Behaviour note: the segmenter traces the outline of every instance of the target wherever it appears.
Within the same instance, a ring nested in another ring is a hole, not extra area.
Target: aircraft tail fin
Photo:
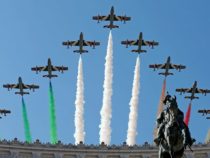
[[[80,53],[80,54],[89,52],[86,50],[75,50],[72,52],[76,53]]]
[[[183,98],[188,99],[198,99],[200,98],[196,96],[190,97],[192,96],[186,96]]]
[[[28,92],[15,92],[15,94],[23,95],[28,94],[30,93]]]
[[[168,73],[162,72],[160,73],[159,74],[159,75],[163,75],[168,76],[169,75],[173,75],[173,73]]]
[[[104,28],[111,28],[109,29],[115,28],[119,28],[119,26],[115,25],[105,25]]]
[[[136,49],[138,50],[133,50],[130,52],[141,53],[146,53],[148,51],[144,50],[140,50]]]
[[[56,75],[51,74],[53,75],[43,75],[43,77],[47,77],[50,78],[55,77],[59,77]]]

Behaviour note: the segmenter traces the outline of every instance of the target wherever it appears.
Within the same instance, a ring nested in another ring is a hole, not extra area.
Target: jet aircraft
[[[210,110],[203,109],[202,111],[201,109],[197,111],[199,112],[197,113],[202,113],[203,116],[209,114],[210,114]]]
[[[189,100],[198,99],[200,98],[194,95],[197,93],[200,93],[206,95],[208,93],[210,93],[210,90],[206,89],[201,89],[197,88],[197,81],[195,81],[192,87],[193,88],[180,88],[175,90],[178,92],[180,92],[180,94],[185,93],[191,93],[191,96],[185,96],[186,99],[191,99]]]
[[[9,110],[4,109],[0,109],[0,114],[4,114],[2,115],[7,116],[5,115],[12,112]]]
[[[3,114],[5,116],[10,113],[12,112],[9,110],[4,109],[0,109],[0,114]],[[1,115],[0,118],[2,118]]]
[[[4,88],[8,88],[8,92],[10,89],[16,88],[14,89],[19,89],[20,91],[19,92],[15,92],[15,94],[18,94],[22,96],[26,94],[29,94],[29,92],[25,92],[24,89],[29,89],[35,91],[35,89],[37,89],[40,87],[37,85],[33,85],[35,84],[28,85],[23,83],[21,77],[18,78],[18,83],[16,84],[7,84],[3,85]]]
[[[31,68],[32,71],[36,71],[37,75],[39,73],[37,72],[46,71],[49,73],[47,75],[43,75],[43,77],[47,77],[51,79],[53,77],[57,77],[57,75],[51,73],[54,71],[58,71],[62,73],[67,70],[68,70],[68,67],[60,66],[53,66],[51,62],[51,60],[49,57],[47,66],[42,66],[38,67],[38,66]]]
[[[144,33],[140,32],[139,37],[137,40],[130,40],[122,41],[121,44],[126,45],[126,48],[129,48],[127,47],[132,45],[134,46],[138,46],[138,49],[136,50],[132,50],[132,52],[135,52],[141,54],[139,53],[144,53],[148,52],[146,50],[142,50],[142,46],[148,46],[154,48],[154,46],[160,45],[158,44],[160,43],[153,41],[147,41],[143,40],[143,34]]]
[[[106,16],[100,16],[102,15],[94,16],[92,18],[93,20],[97,20],[99,24],[100,21],[108,21],[110,22],[109,25],[104,25],[104,28],[108,28],[111,29],[115,28],[119,28],[119,27],[118,25],[114,25],[114,21],[123,21],[125,23],[126,21],[130,21],[131,19],[131,17],[127,17],[126,15],[124,16],[119,16],[115,15],[114,11],[114,7],[112,5],[110,12],[110,14]]]
[[[85,41],[84,38],[82,31],[80,34],[79,40],[73,41],[69,41],[69,40],[62,43],[65,47],[66,45],[68,49],[70,45],[71,46],[79,46],[79,50],[74,50],[73,52],[82,54],[83,53],[87,53],[88,51],[83,49],[83,47],[88,46],[93,47],[94,50],[95,46],[101,45],[100,44],[100,42],[92,41]]]
[[[149,65],[149,68],[153,68],[155,72],[156,69],[165,69],[165,72],[162,72],[158,74],[160,75],[164,75],[166,78],[168,75],[172,75],[174,74],[168,71],[171,69],[175,69],[181,71],[181,69],[185,69],[186,67],[186,66],[179,64],[181,65],[172,64],[171,62],[170,55],[167,59],[166,63],[162,64],[157,64]]]

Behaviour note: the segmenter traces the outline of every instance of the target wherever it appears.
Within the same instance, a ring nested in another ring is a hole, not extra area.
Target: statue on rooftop
[[[195,139],[192,139],[190,133],[189,129],[182,119],[184,119],[184,115],[182,111],[178,108],[178,103],[177,105],[176,97],[171,97],[168,93],[163,102],[167,107],[164,111],[161,112],[160,116],[158,116],[157,121],[158,134],[157,138],[154,139],[154,141],[159,148],[159,158],[180,158],[182,157],[187,146],[190,148],[195,141]]]

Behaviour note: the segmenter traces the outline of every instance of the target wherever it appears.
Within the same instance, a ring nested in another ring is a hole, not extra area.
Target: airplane
[[[0,109],[0,114],[3,114],[5,116],[10,113],[12,112],[9,110],[4,109]],[[0,118],[2,118],[1,115]]]
[[[22,96],[26,94],[29,94],[29,92],[25,92],[24,89],[29,89],[35,91],[35,89],[37,89],[40,87],[37,85],[32,84],[30,85],[25,84],[22,82],[22,78],[20,76],[18,79],[18,83],[16,84],[7,84],[3,85],[3,88],[8,88],[8,92],[10,89],[16,88],[14,89],[19,89],[20,91],[19,92],[15,92],[15,94],[20,94]]]
[[[118,25],[114,25],[114,21],[123,21],[125,23],[126,21],[130,21],[131,19],[131,17],[127,17],[126,15],[124,16],[119,16],[115,15],[114,11],[114,7],[112,5],[110,12],[110,14],[106,16],[100,16],[102,15],[94,16],[92,18],[93,20],[97,20],[99,24],[100,21],[110,21],[109,25],[104,25],[104,28],[108,28],[111,29],[115,28],[119,28],[119,27]]]
[[[68,49],[70,45],[71,46],[79,46],[79,50],[74,50],[73,52],[82,54],[83,53],[87,53],[88,51],[83,49],[84,46],[88,46],[93,47],[94,50],[96,45],[97,46],[100,45],[100,42],[92,41],[85,41],[84,38],[82,31],[80,34],[79,40],[73,41],[69,41],[69,40],[62,43],[65,47],[66,45]]]
[[[67,70],[68,70],[68,67],[60,66],[53,66],[51,62],[51,60],[52,59],[48,58],[48,64],[47,66],[43,66],[37,67],[39,66],[33,67],[31,69],[32,71],[36,71],[37,75],[39,73],[37,72],[46,71],[48,72],[48,75],[43,75],[43,77],[47,77],[51,79],[53,77],[58,77],[57,75],[53,74],[52,75],[52,71],[58,71],[62,73]]]
[[[156,69],[165,69],[165,72],[162,72],[158,74],[160,75],[164,75],[166,77],[169,75],[173,75],[173,73],[170,73],[169,70],[171,69],[175,69],[181,71],[181,69],[185,69],[186,67],[186,66],[179,64],[181,65],[172,64],[171,61],[170,55],[167,59],[166,63],[162,64],[157,64],[149,65],[149,68],[153,68],[155,72]]]
[[[160,43],[153,41],[147,41],[143,40],[143,34],[144,33],[140,32],[139,37],[137,40],[130,40],[122,41],[121,44],[126,45],[126,48],[128,48],[128,46],[135,45],[133,46],[138,46],[138,49],[136,50],[132,50],[132,52],[135,52],[141,54],[139,53],[144,53],[148,52],[146,50],[142,50],[142,46],[147,46],[152,47],[153,50],[154,46],[160,45],[158,44]]]
[[[204,110],[198,110],[198,113],[202,113],[203,116],[209,114],[210,114],[210,110],[202,109]]]
[[[205,95],[205,97],[207,93],[210,93],[210,90],[206,89],[201,89],[197,88],[197,81],[195,81],[192,87],[193,88],[184,88],[176,89],[177,92],[180,92],[180,94],[187,92],[185,93],[191,93],[191,96],[185,96],[186,99],[191,99],[189,100],[198,99],[200,98],[194,95],[197,93],[200,93]]]

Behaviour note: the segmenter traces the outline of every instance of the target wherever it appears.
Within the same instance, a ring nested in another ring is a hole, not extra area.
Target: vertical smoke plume
[[[53,90],[52,85],[50,80],[49,85],[49,93],[50,105],[49,103],[50,109],[50,132],[51,140],[51,144],[56,144],[57,142],[57,135],[56,120],[55,108],[55,104]]]
[[[76,98],[75,103],[76,110],[75,113],[75,135],[74,133],[75,140],[75,144],[79,144],[80,142],[84,142],[85,133],[84,128],[84,116],[83,118],[84,112],[84,90],[83,73],[83,67],[81,55],[79,61],[78,65],[78,69],[77,84]]]
[[[189,103],[187,111],[184,121],[187,126],[188,126],[190,120],[191,110],[191,105],[192,105],[190,101],[190,105]]]
[[[104,88],[103,95],[103,100],[102,107],[100,112],[101,118],[101,123],[99,126],[100,130],[99,135],[100,133],[100,143],[104,142],[105,144],[109,145],[111,140],[111,127],[112,109],[112,88],[113,70],[113,48],[112,35],[110,30],[109,36],[107,50],[107,52],[105,60],[105,75],[103,87]]]
[[[166,77],[163,82],[162,90],[161,94],[158,108],[157,115],[158,117],[160,115],[164,108],[163,107],[163,101],[165,98],[166,84]],[[157,129],[155,126],[154,133],[154,138],[158,137],[157,136]]]
[[[207,134],[206,137],[205,142],[206,144],[210,143],[210,129],[209,129]]]
[[[136,62],[136,64],[134,72],[134,76],[132,92],[132,96],[129,104],[130,106],[129,120],[128,124],[127,137],[126,143],[130,146],[132,146],[136,144],[137,128],[138,109],[139,97],[140,79],[140,59],[138,55]]]
[[[22,113],[24,124],[25,136],[26,142],[31,143],[32,141],[30,130],[29,120],[28,119],[27,115],[27,111],[24,99],[22,96]]]

